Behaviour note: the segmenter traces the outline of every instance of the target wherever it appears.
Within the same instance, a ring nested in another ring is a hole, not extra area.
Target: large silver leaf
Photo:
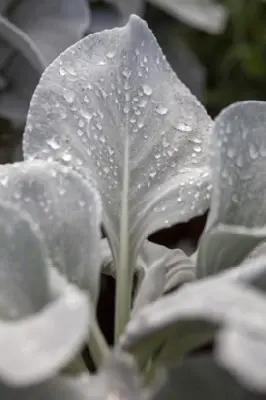
[[[0,367],[0,376],[2,381],[18,385],[26,385],[44,380],[51,377],[70,361],[80,348],[87,334],[89,314],[88,301],[86,296],[72,287],[65,284],[55,290],[55,282],[50,286],[50,274],[51,264],[43,238],[38,228],[27,213],[9,203],[1,202],[0,207],[0,273],[1,277],[0,290],[0,346],[1,350]]]
[[[234,247],[241,250],[242,260],[252,249],[252,239],[254,248],[259,242],[255,240],[257,229],[261,227],[261,240],[263,240],[263,230],[266,223],[266,214],[262,205],[266,190],[265,168],[266,164],[266,102],[249,101],[236,103],[228,107],[216,118],[213,129],[212,158],[211,164],[213,180],[213,191],[210,214],[208,218],[206,232],[202,239],[202,247],[200,243],[198,258],[198,275],[203,276],[223,268],[233,266],[231,258],[234,254],[234,250],[229,253],[221,245],[219,236],[212,232],[212,228],[219,224],[225,225],[223,228],[224,232],[228,231],[228,236],[224,235],[223,242],[226,247],[230,246],[230,242],[233,236],[235,243]],[[221,247],[224,256],[219,258],[219,266],[213,257],[208,258],[208,254],[212,255],[212,246]],[[239,244],[234,233],[234,229],[246,231],[246,246],[242,246],[243,235],[239,235]],[[250,244],[247,239],[250,234]],[[251,228],[256,229],[252,232]]]
[[[125,266],[130,258],[133,267],[138,247],[145,236],[154,231],[177,222],[184,222],[207,209],[209,198],[208,142],[212,122],[199,102],[177,78],[166,61],[155,39],[144,21],[133,15],[126,27],[91,35],[69,49],[47,68],[36,90],[32,100],[24,136],[24,153],[26,158],[55,158],[71,164],[85,175],[93,173],[101,192],[104,208],[104,221],[116,264],[118,263],[120,248],[126,253]]]
[[[224,30],[227,19],[228,12],[225,7],[220,4],[216,1],[212,0],[149,0],[149,2],[161,8],[172,15],[176,16],[178,18],[183,22],[191,26],[213,34],[219,34]]]
[[[100,236],[101,208],[100,199],[95,189],[90,185],[88,180],[84,180],[74,171],[55,162],[35,161],[2,166],[0,170],[0,198],[11,201],[19,206],[22,210],[26,210],[39,225],[43,233],[53,264],[67,277],[70,282],[78,284],[81,288],[88,289],[93,301],[97,301],[99,285],[100,267]]]
[[[177,365],[173,366],[170,370],[165,385],[154,399],[155,400],[174,400],[178,399],[195,400],[196,398],[199,400],[222,400],[226,399],[231,400],[261,400],[260,395],[252,392],[242,387],[227,371],[222,368],[210,357],[204,357],[195,357],[183,361]]]
[[[218,326],[240,318],[242,313],[248,308],[249,294],[248,289],[239,288],[239,283],[228,281],[222,281],[212,278],[201,282],[191,283],[182,287],[177,291],[158,300],[141,309],[128,324],[124,334],[121,338],[121,347],[135,354],[141,363],[145,363],[152,356],[156,353],[157,361],[167,362],[176,358],[181,357],[188,351],[201,345],[212,338]]]

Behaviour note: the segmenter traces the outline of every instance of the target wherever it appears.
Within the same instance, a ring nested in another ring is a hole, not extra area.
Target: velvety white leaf
[[[226,269],[236,266],[242,262],[248,254],[256,248],[258,244],[265,241],[266,235],[266,228],[247,228],[243,226],[233,226],[219,224],[207,232],[207,233],[202,236],[197,256],[197,277],[200,278],[208,275],[212,275]]]
[[[32,218],[24,211],[14,205],[1,200],[0,207],[0,240],[1,244],[0,261],[0,344],[1,351],[0,366],[0,376],[2,381],[18,385],[28,385],[51,377],[70,361],[80,348],[87,334],[89,313],[87,296],[72,287],[65,284],[57,278],[50,285],[51,273],[51,263],[41,233]]]
[[[134,301],[133,314],[134,314],[141,308],[149,303],[154,301],[165,293],[166,293],[180,286],[185,283],[195,279],[195,266],[193,261],[180,249],[170,249],[145,240],[140,250],[138,266],[141,283]]]
[[[212,168],[213,184],[213,192],[210,217],[208,223],[209,227],[217,223],[221,223],[229,225],[240,225],[251,228],[264,226],[266,222],[266,214],[261,206],[265,194],[266,186],[265,174],[266,156],[266,138],[265,134],[266,122],[266,102],[252,101],[246,101],[233,104],[222,111],[215,120],[213,131],[212,143],[213,151],[211,164]]]
[[[227,19],[228,13],[225,7],[220,4],[216,1],[212,0],[149,0],[149,2],[161,8],[172,15],[177,17],[183,22],[191,26],[213,34],[219,34],[224,30]]]
[[[254,296],[254,301],[250,302],[247,315],[245,315],[246,320],[241,324],[233,323],[223,329],[217,339],[216,356],[222,365],[227,368],[231,373],[237,377],[241,384],[253,390],[257,391],[266,392],[266,386],[264,373],[266,358],[266,325],[265,321],[266,297],[255,293]]]
[[[71,287],[65,289],[59,298],[51,302],[38,313],[21,320],[4,322],[0,321],[0,348],[2,349],[0,363],[0,373],[1,379],[10,384],[21,386],[40,382],[52,377],[64,366],[72,359],[79,350],[87,337],[88,329],[89,310],[87,296]]]
[[[178,399],[195,400],[196,398],[200,400],[222,400],[226,399],[231,400],[259,400],[262,398],[256,393],[254,393],[242,387],[227,371],[217,365],[211,357],[201,356],[185,360],[170,369],[165,385],[154,398],[154,400],[174,400]]]
[[[133,353],[141,363],[145,363],[152,355],[156,354],[157,360],[161,362],[168,362],[182,356],[188,351],[198,347],[212,338],[218,326],[226,324],[232,321],[235,323],[240,323],[244,314],[251,316],[252,310],[252,303],[254,296],[254,292],[250,289],[240,286],[234,282],[222,281],[218,279],[207,279],[203,282],[191,283],[182,287],[177,291],[158,300],[141,309],[128,324],[124,334],[121,339],[122,348]]]
[[[85,176],[93,171],[102,196],[104,208],[104,221],[116,264],[119,257],[120,236],[129,246],[133,266],[136,258],[136,251],[143,238],[151,232],[177,222],[184,222],[206,210],[209,200],[208,140],[212,121],[198,101],[176,77],[166,61],[154,37],[147,27],[146,23],[133,15],[125,27],[90,35],[69,49],[47,68],[33,96],[24,137],[24,153],[26,158],[53,158],[73,165]]]
[[[74,171],[57,163],[36,160],[32,162],[25,162],[2,166],[0,170],[0,195],[2,199],[11,201],[19,206],[21,210],[26,210],[40,226],[54,266],[58,268],[67,277],[69,281],[78,284],[81,288],[88,289],[94,302],[96,302],[98,294],[100,269],[100,233],[101,211],[100,199],[95,189],[88,180],[84,180]]]
[[[214,250],[209,248],[216,242],[215,236],[208,238],[212,233],[211,228],[220,223],[228,226],[223,228],[229,231],[237,226],[246,231],[247,238],[256,234],[258,228],[263,228],[266,222],[266,213],[261,205],[265,194],[266,186],[264,177],[266,164],[266,138],[265,134],[266,122],[266,102],[248,101],[233,104],[222,111],[215,121],[213,132],[213,147],[211,164],[213,181],[213,191],[210,216],[208,218],[206,232],[202,239],[203,246],[199,245],[198,272],[200,276],[213,273],[213,271],[233,265],[227,253],[227,249],[220,249],[223,254],[219,261],[219,265],[213,264],[213,258],[209,259],[207,253],[214,254]],[[234,245],[242,254],[243,259],[252,249],[251,240],[246,249],[242,244],[243,236],[239,236],[240,241],[237,245],[237,238],[234,234]],[[224,242],[229,242],[232,237],[224,238]],[[254,246],[259,243],[253,237]],[[248,228],[256,228],[254,231],[248,231]]]
[[[63,377],[59,377],[49,380],[46,382],[28,387],[13,387],[7,386],[1,383],[0,388],[0,396],[2,400],[93,400],[97,398],[90,395],[90,377],[84,374],[77,378],[76,379]]]
[[[5,320],[21,318],[39,311],[46,305],[50,298],[50,292],[48,282],[48,269],[50,262],[47,250],[43,242],[43,238],[38,228],[29,215],[13,205],[9,203],[4,203],[1,198],[0,209],[0,241],[1,245],[0,254],[0,318]],[[25,249],[30,250],[25,255]]]

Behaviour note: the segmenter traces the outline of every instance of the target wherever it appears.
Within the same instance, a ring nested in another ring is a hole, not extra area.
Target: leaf
[[[160,363],[168,363],[182,357],[188,352],[204,344],[213,338],[218,328],[230,323],[241,323],[244,314],[248,314],[251,309],[256,293],[252,289],[235,282],[214,278],[209,278],[204,281],[192,283],[183,286],[179,290],[156,301],[141,309],[131,320],[128,324],[120,342],[123,349],[134,354],[139,361],[140,365],[144,365],[151,357]]]
[[[43,238],[37,225],[30,219],[29,215],[13,205],[5,202],[1,198],[0,209],[0,241],[1,245],[0,260],[0,318],[5,320],[21,318],[39,311],[46,305],[50,298],[50,292],[48,282],[48,270],[49,260],[47,250],[43,243]],[[31,249],[26,256],[25,249]]]
[[[221,365],[228,369],[240,382],[244,386],[252,390],[265,393],[266,387],[264,376],[264,369],[266,357],[266,348],[265,343],[266,337],[265,310],[266,306],[265,297],[256,293],[257,299],[254,294],[254,300],[250,305],[243,319],[242,324],[233,323],[223,329],[217,337],[216,356]]]
[[[253,251],[260,243],[265,241],[266,237],[266,228],[246,228],[242,226],[232,226],[219,224],[203,235],[201,239],[197,257],[197,277],[201,278],[207,275],[213,275],[219,272],[238,265],[244,260],[247,255]]]
[[[0,110],[0,115],[10,120],[19,127],[24,124],[31,96],[39,80],[39,78],[44,69],[61,51],[81,38],[89,23],[89,19],[88,6],[84,0],[79,0],[75,2],[62,0],[57,1],[55,6],[53,1],[48,0],[37,4],[34,0],[24,0],[12,5],[5,13],[6,17],[1,16],[0,23],[0,38],[3,40],[0,45],[0,66],[5,72],[5,77],[8,83],[4,93],[1,97]]]
[[[222,33],[225,27],[227,20],[228,12],[226,8],[213,0],[149,0],[149,2],[161,8],[172,15],[176,17],[186,24],[212,34],[218,34]]]
[[[0,373],[1,381],[15,385],[27,385],[39,382],[53,376],[57,372],[71,360],[82,344],[87,334],[89,314],[87,297],[73,287],[61,284],[61,288],[56,298],[54,289],[50,285],[47,274],[51,265],[42,236],[38,228],[29,215],[17,207],[1,200],[0,207],[0,238],[1,242],[0,271],[1,275],[0,288],[0,346],[1,350],[0,367]]]
[[[266,214],[261,206],[261,200],[266,189],[266,179],[264,179],[266,162],[266,142],[265,138],[266,116],[266,102],[247,101],[233,104],[222,111],[215,121],[213,130],[212,157],[211,166],[214,185],[211,206],[211,211],[207,223],[207,227],[200,243],[198,257],[198,276],[204,276],[220,269],[229,267],[234,265],[230,259],[225,247],[219,261],[219,266],[212,258],[208,259],[207,253],[211,255],[213,251],[209,248],[215,245],[217,249],[220,234],[212,233],[212,228],[220,224],[226,225],[221,229],[228,232],[228,236],[223,238],[224,246],[231,246],[229,241],[234,240],[234,249],[241,252],[238,263],[259,243],[257,235],[258,228],[261,228],[260,240],[263,240],[263,228],[266,223]],[[237,237],[234,232],[235,229],[245,231],[246,238],[249,243],[246,247],[242,245],[243,235]],[[231,251],[230,256],[237,257]]]
[[[3,380],[9,384],[21,386],[40,382],[52,377],[64,366],[70,361],[79,350],[87,337],[89,314],[87,297],[73,288],[67,290],[55,301],[49,304],[40,312],[25,319],[11,322],[0,322],[0,346],[3,351],[1,352],[0,369],[0,375]]]
[[[82,288],[88,290],[94,303],[97,301],[99,287],[100,265],[100,237],[101,207],[99,195],[89,182],[84,180],[74,171],[57,163],[37,160],[2,166],[0,170],[0,194],[2,198],[18,205],[20,209],[27,211],[35,221],[39,224],[49,251],[49,255],[54,265],[67,277],[70,282],[77,284]]]
[[[165,385],[154,399],[155,400],[165,399],[170,400],[182,399],[191,400],[199,399],[200,400],[222,400],[226,399],[231,400],[250,400],[255,399],[259,400],[262,398],[259,395],[243,388],[229,373],[218,365],[211,357],[201,356],[182,361],[181,363],[171,368]]]
[[[209,199],[209,172],[207,162],[208,144],[211,121],[204,109],[172,72],[151,32],[140,18],[133,16],[125,27],[90,35],[61,55],[45,72],[33,96],[24,137],[24,154],[27,159],[50,157],[72,165],[85,176],[93,172],[102,197],[104,210],[103,218],[116,266],[120,257],[119,247],[126,253],[123,264],[132,259],[128,276],[132,273],[140,244],[149,233],[176,222],[184,222],[206,210]],[[55,141],[61,147],[50,145]]]
[[[0,388],[0,393],[1,399],[6,400],[68,400],[91,400],[95,399],[100,400],[99,398],[91,396],[89,391],[90,385],[90,378],[85,374],[75,379],[72,378],[60,377],[55,378],[43,383],[36,385],[28,387],[18,387],[20,388],[7,386],[1,383]]]
[[[134,303],[133,310],[133,315],[141,308],[157,299],[164,294],[180,286],[185,283],[195,279],[195,267],[193,262],[182,250],[178,249],[172,250],[145,240],[140,251],[139,258],[143,261],[138,263],[139,269],[139,273],[141,281]]]

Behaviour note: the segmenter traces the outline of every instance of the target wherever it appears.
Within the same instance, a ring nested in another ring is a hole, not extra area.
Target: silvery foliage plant
[[[265,317],[266,262],[263,249],[258,253],[256,248],[266,240],[265,217],[261,204],[265,192],[266,128],[266,103],[253,101],[238,103],[226,108],[213,122],[199,102],[178,79],[167,62],[145,21],[133,15],[125,27],[90,35],[65,51],[45,70],[32,98],[23,142],[25,161],[0,167],[0,233],[1,237],[0,324],[0,389],[1,399],[83,400],[88,399],[157,399],[194,398],[199,395],[205,399],[258,397],[266,391],[264,371],[266,326]],[[147,241],[149,233],[174,224],[186,221],[205,212],[209,205],[211,211],[197,252],[189,259],[180,249],[170,250]],[[101,272],[112,274],[116,281],[115,343],[112,349],[108,347],[99,327],[95,313],[98,298]],[[94,375],[84,368],[81,351],[87,343],[98,371]],[[189,357],[190,352],[210,342],[214,343],[213,356]],[[108,241],[101,240],[100,229],[103,223]],[[132,298],[134,275],[137,279],[137,287]]]

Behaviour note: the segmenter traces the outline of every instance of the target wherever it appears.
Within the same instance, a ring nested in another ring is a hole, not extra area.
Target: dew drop
[[[229,158],[233,158],[235,155],[235,149],[233,148],[229,148],[227,152],[227,154]]]
[[[109,167],[105,166],[103,169],[103,170],[107,175],[109,173],[110,169]]]
[[[83,128],[85,124],[84,121],[85,120],[80,119],[78,123],[78,126],[81,128]]]
[[[153,156],[157,159],[159,159],[161,155],[159,154],[161,153],[158,153]]]
[[[69,162],[72,158],[72,156],[70,154],[66,153],[62,155],[62,159],[67,162]]]
[[[104,142],[105,144],[106,140],[105,136],[100,136],[99,139],[103,144]]]
[[[47,143],[52,149],[57,150],[60,148],[60,144],[57,142],[52,138],[53,139],[49,139],[48,138]]]
[[[66,101],[69,103],[73,103],[73,102],[75,98],[75,96],[74,92],[70,91],[66,91],[68,92],[65,92],[64,96]]]
[[[254,144],[252,142],[249,147],[249,154],[252,160],[253,158],[253,160],[257,159],[258,156],[258,152]]]
[[[112,59],[115,57],[116,53],[114,52],[108,52],[106,55],[107,58]]]
[[[236,165],[241,168],[241,166],[242,168],[244,164],[242,155],[241,154],[237,157],[236,161]]]
[[[142,99],[139,104],[139,107],[143,108],[146,107],[147,103],[147,100],[146,99]]]
[[[66,74],[66,70],[65,72],[64,68],[60,67],[59,70],[59,72],[61,76],[65,76]]]
[[[142,87],[143,88],[143,92],[148,96],[150,96],[152,93],[152,89],[149,85],[145,84],[143,84]]]
[[[188,140],[196,144],[201,144],[202,142],[203,141],[199,138],[195,137],[189,137],[189,139]]]
[[[127,114],[129,113],[129,107],[128,106],[124,106],[123,111],[126,115]]]
[[[150,178],[154,178],[156,175],[156,171],[151,172],[149,174]]]
[[[177,129],[182,131],[185,132],[190,132],[192,131],[192,127],[189,125],[185,123],[182,123],[182,122],[178,124]]]
[[[168,110],[167,108],[162,106],[158,106],[156,109],[156,112],[161,115],[165,115],[168,111]]]

